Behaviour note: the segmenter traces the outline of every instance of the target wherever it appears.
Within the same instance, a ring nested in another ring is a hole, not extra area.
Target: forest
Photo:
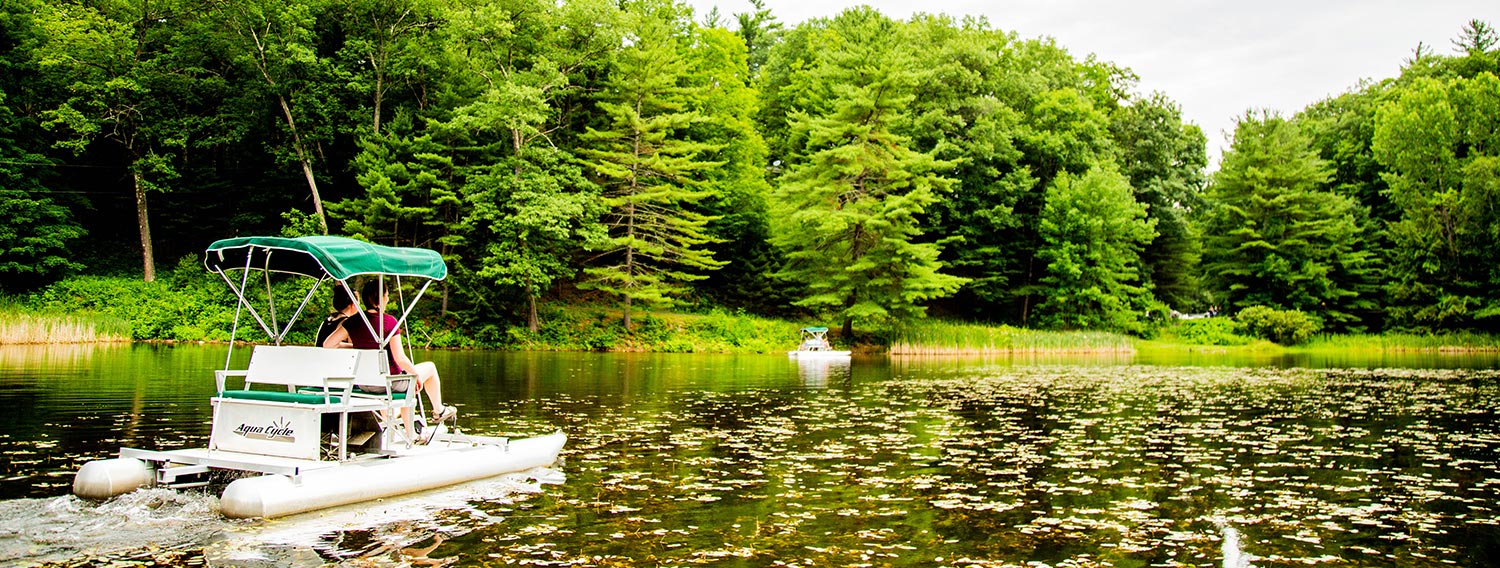
[[[633,313],[670,308],[827,319],[844,330],[934,318],[1032,328],[1140,333],[1175,312],[1266,310],[1300,313],[1326,332],[1496,332],[1500,325],[1500,51],[1495,30],[1486,21],[1457,22],[1451,47],[1415,46],[1397,77],[1366,81],[1290,116],[1247,108],[1215,169],[1208,164],[1207,137],[1165,92],[1142,93],[1133,72],[1095,56],[1079,57],[1049,38],[1021,38],[982,19],[929,14],[896,21],[867,6],[788,26],[756,0],[748,13],[700,13],[668,0],[0,0],[0,296],[23,297],[85,278],[110,277],[150,282],[173,266],[192,264],[211,241],[232,236],[334,234],[440,251],[450,264],[439,305],[455,326],[538,325],[538,304],[581,303],[619,308],[628,331]]]

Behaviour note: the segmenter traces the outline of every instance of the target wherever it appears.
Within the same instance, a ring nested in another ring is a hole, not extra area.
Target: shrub
[[[138,340],[177,340],[182,341],[227,340],[233,324],[236,300],[218,277],[206,272],[196,258],[189,256],[155,282],[146,282],[134,277],[110,276],[78,276],[57,282],[31,296],[28,303],[35,310],[68,313],[95,313],[115,317],[128,322],[130,338]],[[258,327],[248,313],[242,315],[239,339],[256,336],[254,329]],[[283,292],[279,285],[277,292],[281,305],[296,306],[301,295]],[[299,329],[287,340],[311,342],[313,330]],[[279,313],[278,325],[284,325],[290,311]]]
[[[1235,318],[1249,334],[1283,345],[1296,345],[1307,341],[1322,329],[1321,322],[1303,312],[1296,310],[1276,310],[1263,306],[1253,306],[1241,310]]]
[[[1224,317],[1212,317],[1199,319],[1182,321],[1178,323],[1173,331],[1180,341],[1187,344],[1223,346],[1234,345],[1244,345],[1250,343],[1251,339],[1241,335],[1243,328],[1232,319]]]

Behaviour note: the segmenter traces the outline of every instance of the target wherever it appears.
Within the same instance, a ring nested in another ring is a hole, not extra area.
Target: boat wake
[[[163,489],[144,489],[102,502],[86,501],[71,495],[62,497],[0,501],[0,565],[31,565],[80,558],[113,556],[129,550],[198,548],[237,523],[218,515],[218,498],[204,493]]]
[[[268,520],[230,520],[219,514],[217,497],[206,492],[143,488],[100,503],[71,496],[0,501],[0,566],[32,566],[51,563],[78,564],[108,564],[116,559],[151,565],[173,565],[200,552],[216,566],[321,565],[320,559],[345,559],[389,555],[408,562],[424,554],[422,543],[436,544],[494,521],[474,504],[515,499],[518,495],[542,492],[544,485],[564,483],[564,473],[546,467],[529,470],[427,492]]]

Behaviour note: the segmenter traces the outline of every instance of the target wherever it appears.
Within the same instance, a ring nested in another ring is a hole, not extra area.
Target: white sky
[[[1500,0],[1302,0],[1275,0],[1224,2],[1184,0],[868,0],[766,0],[766,7],[788,28],[809,18],[834,16],[851,6],[868,4],[892,19],[905,19],[915,12],[986,16],[994,29],[1014,31],[1024,40],[1048,35],[1080,61],[1089,54],[1135,71],[1140,92],[1161,91],[1181,106],[1185,120],[1204,128],[1212,163],[1227,145],[1236,118],[1249,109],[1271,109],[1289,116],[1318,100],[1353,89],[1361,79],[1394,78],[1420,41],[1438,54],[1453,54],[1452,41],[1471,18],[1500,27]],[[686,0],[700,18],[715,5],[733,28],[732,14],[753,10],[749,0]]]

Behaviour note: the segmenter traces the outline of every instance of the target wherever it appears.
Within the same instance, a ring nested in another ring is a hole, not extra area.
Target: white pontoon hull
[[[414,447],[399,456],[346,462],[312,469],[291,468],[286,474],[271,474],[235,480],[228,485],[220,499],[221,513],[232,518],[275,517],[428,490],[554,464],[566,440],[566,435],[560,432],[549,435],[508,441],[497,438],[440,435],[430,446]],[[104,499],[152,485],[174,467],[210,467],[239,470],[248,464],[234,462],[230,453],[193,450],[154,452],[125,450],[120,458],[85,463],[74,479],[74,493],[83,498]],[[162,462],[161,468],[153,469],[148,461]]]
[[[507,447],[484,445],[412,455],[407,457],[349,464],[305,473],[296,481],[285,475],[271,475],[236,480],[227,487],[220,500],[221,513],[231,518],[275,517],[432,489],[553,464],[565,441],[565,435],[558,433],[547,436],[511,441]]]

